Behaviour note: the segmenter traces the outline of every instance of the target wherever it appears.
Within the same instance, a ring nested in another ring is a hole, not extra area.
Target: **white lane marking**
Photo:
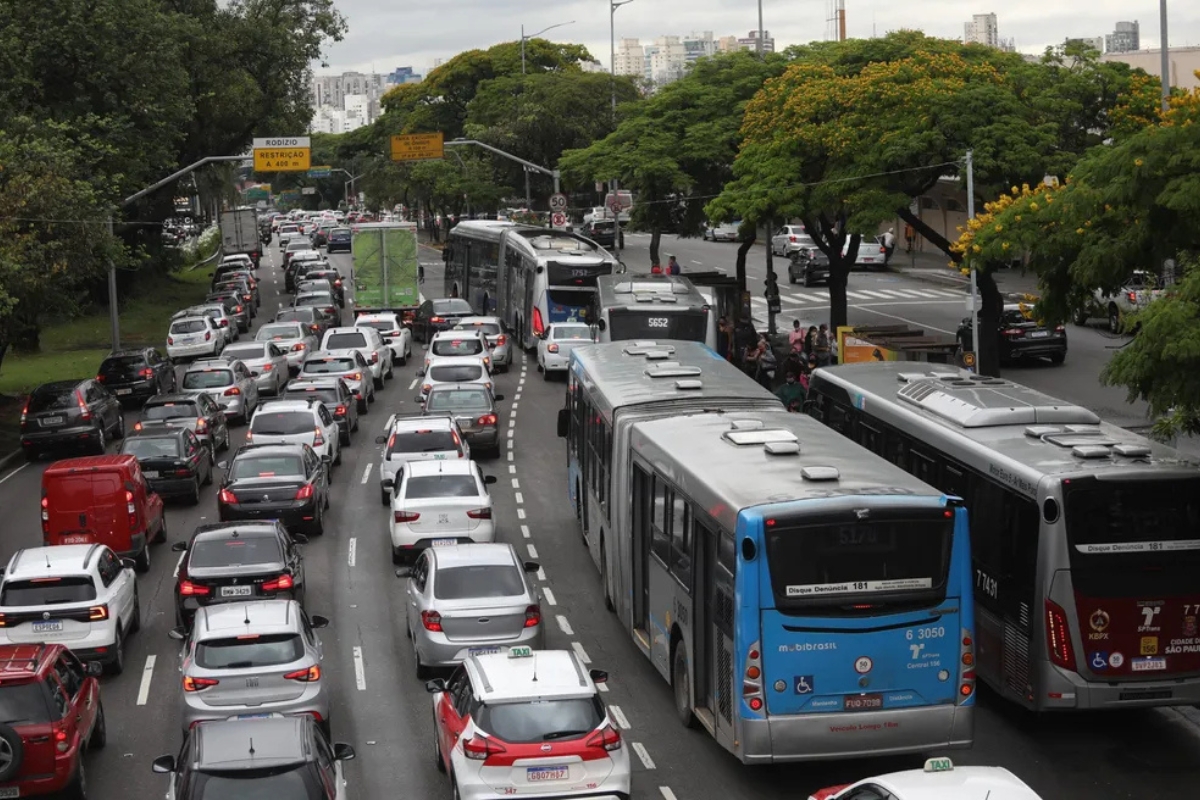
[[[507,438],[511,439],[512,438],[513,438],[514,433],[514,429],[510,428],[507,432]]]
[[[557,605],[557,600],[551,589],[547,587],[543,587],[542,591],[547,603],[552,606]]]
[[[513,415],[513,416],[509,421],[509,427],[511,428],[515,427],[516,421],[515,415]]]
[[[614,719],[620,728],[627,730],[631,728],[629,721],[619,706],[609,704],[608,709],[609,713]]]
[[[350,537],[348,545],[348,554],[347,558],[349,567],[354,567],[356,564],[356,537]]]
[[[524,508],[517,508],[517,514],[519,519],[526,519],[526,514]]]
[[[659,790],[664,800],[679,800],[670,788],[666,786],[660,786]]]
[[[518,409],[519,405],[519,402],[514,401],[511,407],[514,412]]]
[[[507,453],[507,460],[511,462],[512,461],[514,460],[514,453],[510,448]]]
[[[523,386],[525,382],[525,377],[521,377],[518,384],[519,386]]]
[[[153,675],[153,671],[156,663],[156,655],[152,654],[147,656],[143,671],[136,703],[139,707],[147,704]]]
[[[794,295],[799,299],[808,302],[828,302],[829,298],[825,295],[810,295],[798,292]]]
[[[956,334],[952,331],[943,329],[930,325],[877,310],[873,308],[865,306],[859,306],[861,310],[899,321],[920,328],[934,330],[952,336]]]
[[[531,534],[529,527],[526,525],[521,525],[520,527],[522,534],[524,538],[530,538]]]
[[[365,671],[362,650],[361,646],[354,646],[353,650],[354,670],[357,689],[360,691],[366,691],[366,686]]]
[[[175,567],[173,577],[178,578],[182,563],[186,556],[186,551],[179,558]]]
[[[512,478],[511,481],[513,489],[520,489],[519,479],[517,478]],[[515,470],[515,466],[513,469]]]
[[[509,470],[510,474],[514,474],[516,473],[516,469],[515,465],[511,464],[509,466]]]
[[[373,466],[373,464],[369,463],[366,466],[361,480],[361,484],[366,484],[369,480]]]
[[[520,491],[514,493],[515,501],[518,505],[523,505],[523,495]]]
[[[563,633],[568,636],[573,636],[574,632],[567,618],[563,615],[556,615],[556,620]]]
[[[587,654],[582,645],[578,642],[572,642],[571,645],[582,663],[586,665],[591,663],[591,659]]]
[[[544,568],[539,568],[536,574],[538,578],[538,580],[542,582],[546,582],[547,580]]]
[[[702,265],[703,262],[696,260],[691,260],[691,263],[694,264],[698,265]]]
[[[639,742],[634,742],[630,745],[648,771],[657,768],[644,745]]]
[[[890,290],[878,289],[873,291],[878,294],[882,294],[888,297],[897,297],[903,299],[909,299],[907,295],[897,290]]]
[[[961,299],[965,298],[966,294],[964,291],[954,292],[948,290],[936,289],[931,289],[926,291],[930,294]]]
[[[596,684],[598,690],[606,693],[609,691],[607,683]]]
[[[781,295],[780,299],[785,302],[798,305],[802,304],[802,300],[799,299],[790,295]]]
[[[867,296],[874,299],[889,299],[889,296],[881,292],[875,291],[859,290],[858,294]]]
[[[11,472],[0,479],[0,484],[2,484],[11,478],[22,470],[29,466],[28,461],[15,468]]]
[[[527,550],[531,559],[538,559],[538,552],[534,544],[531,543],[527,545]]]
[[[517,392],[514,396],[514,408],[518,401],[520,401],[521,397],[521,393]]]
[[[418,382],[419,378],[414,378],[410,384],[409,388],[408,386],[409,391],[413,390],[416,386]]]
[[[868,299],[869,296],[858,292],[850,291],[846,292],[847,297],[854,299]]]

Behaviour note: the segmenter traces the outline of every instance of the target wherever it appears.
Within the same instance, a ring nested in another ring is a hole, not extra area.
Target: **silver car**
[[[285,353],[291,375],[297,375],[306,357],[318,349],[318,339],[307,326],[297,322],[271,322],[261,326],[256,334],[255,341],[270,341]]]
[[[328,619],[315,615],[310,619],[296,600],[275,599],[218,604],[197,609],[190,635],[181,628],[172,629],[170,637],[184,642],[180,656],[182,725],[185,733],[198,722],[209,720],[255,719],[278,715],[311,715],[329,736],[330,727],[331,688],[323,677],[323,645],[314,631],[328,625]]]
[[[476,330],[481,332],[485,335],[493,365],[498,370],[507,372],[512,363],[513,356],[512,343],[508,336],[504,333],[500,318],[493,316],[463,317],[455,326],[454,330]]]
[[[502,652],[516,645],[543,650],[545,641],[541,610],[537,594],[528,577],[540,568],[536,562],[521,562],[510,543],[473,543],[426,548],[418,557],[407,579],[407,624],[413,643],[417,677],[426,678],[429,667],[455,666],[471,655]]]
[[[220,360],[201,360],[192,364],[185,373],[180,386],[181,393],[192,396],[207,393],[213,397],[221,407],[230,421],[246,422],[259,404],[259,393],[257,383],[246,366],[240,361]]]
[[[359,413],[368,413],[368,404],[374,401],[375,392],[369,367],[359,350],[345,350],[343,351],[321,351],[306,358],[301,368],[300,377],[309,379],[321,377],[341,377],[354,395]]]
[[[250,371],[258,387],[260,395],[264,395],[279,396],[289,380],[289,363],[284,351],[273,342],[257,340],[228,346],[222,353],[222,358],[241,361]]]
[[[223,347],[238,339],[240,335],[236,319],[227,314],[223,303],[212,303],[188,308],[175,313],[172,317],[173,320],[191,316],[207,316],[212,319],[223,342]]]

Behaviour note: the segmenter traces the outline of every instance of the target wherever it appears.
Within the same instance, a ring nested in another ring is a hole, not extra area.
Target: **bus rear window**
[[[841,519],[822,522],[806,518],[779,521],[767,529],[767,556],[776,607],[781,610],[840,609],[851,613],[886,606],[937,603],[945,596],[954,524],[939,508],[936,517],[914,517],[849,521]]]
[[[609,314],[609,340],[614,341],[645,339],[668,339],[705,342],[708,328],[706,312],[699,310],[681,310],[649,309],[644,310],[624,309],[610,309]]]

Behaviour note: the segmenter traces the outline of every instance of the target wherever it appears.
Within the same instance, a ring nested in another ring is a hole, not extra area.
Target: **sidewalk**
[[[907,276],[917,280],[945,285],[966,286],[969,282],[969,277],[961,274],[948,266],[949,258],[940,253],[918,253],[908,254],[898,251],[887,268],[894,273]],[[1038,293],[1037,275],[1016,268],[998,270],[993,276],[1001,293]]]

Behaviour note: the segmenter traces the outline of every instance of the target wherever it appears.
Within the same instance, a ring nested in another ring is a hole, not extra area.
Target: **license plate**
[[[454,545],[458,542],[454,539],[435,539],[431,541],[431,545],[436,547],[445,546],[449,546]]]
[[[1136,672],[1157,671],[1166,670],[1167,665],[1165,658],[1160,658],[1149,657],[1145,658],[1135,658],[1130,662],[1131,671]]]
[[[0,800],[8,798],[20,798],[20,787],[0,787]]]
[[[261,713],[259,714],[246,714],[238,715],[234,718],[240,720],[255,719],[267,719],[273,716],[269,713]]]
[[[220,597],[240,597],[251,596],[253,593],[253,588],[250,586],[221,586]]]
[[[567,779],[569,772],[568,766],[562,766],[534,767],[527,767],[527,780],[530,782],[554,781]]]
[[[76,544],[87,544],[91,542],[91,534],[77,534],[75,535],[71,535],[63,536],[60,541],[63,545]]]
[[[38,621],[32,623],[32,631],[36,633],[62,632],[63,628],[63,622],[59,620],[51,620],[49,621]]]
[[[127,389],[119,389],[115,390],[115,394],[119,396],[128,395],[132,394],[132,389],[125,388]]]
[[[468,654],[472,655],[495,654],[500,652],[500,648],[498,647],[486,647],[468,648]]]
[[[143,473],[144,477],[148,479],[156,479],[160,477],[160,473],[156,471],[145,471],[144,469]]]
[[[1035,331],[1030,333],[1030,338],[1044,338],[1049,336],[1049,332],[1045,331]]]
[[[883,706],[883,698],[881,694],[868,694],[864,695],[851,695],[845,697],[844,709],[847,711],[860,711],[881,709]]]
[[[63,424],[66,419],[62,416],[49,416],[40,419],[40,424],[44,426],[59,425]]]

